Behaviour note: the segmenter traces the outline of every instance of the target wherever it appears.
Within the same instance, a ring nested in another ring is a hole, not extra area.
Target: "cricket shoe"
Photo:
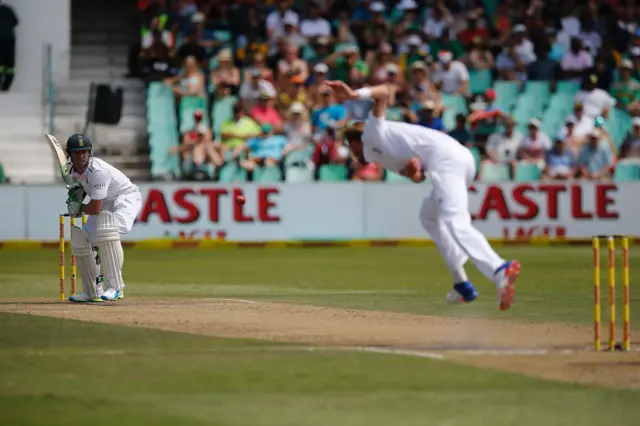
[[[515,283],[521,270],[520,262],[516,260],[512,260],[506,262],[496,270],[494,275],[498,289],[498,296],[499,308],[501,311],[505,311],[509,309],[513,302],[515,294]]]
[[[446,299],[449,304],[455,305],[459,304],[463,302],[468,303],[473,301],[477,298],[478,294],[473,285],[470,281],[454,284],[454,288],[448,293]]]
[[[101,299],[107,301],[114,301],[118,300],[119,296],[119,292],[112,288],[109,288],[102,294]]]
[[[86,303],[103,302],[103,299],[100,298],[100,296],[93,298],[89,297],[86,293],[82,292],[75,295],[69,296],[69,301],[79,303]]]

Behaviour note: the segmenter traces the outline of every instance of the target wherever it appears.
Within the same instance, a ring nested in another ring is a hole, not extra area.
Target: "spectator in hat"
[[[326,59],[330,56],[331,52],[330,46],[331,42],[331,38],[322,36],[315,39],[311,44],[311,54],[309,58],[305,58],[309,61],[314,65],[321,63],[325,63]]]
[[[246,110],[242,102],[236,102],[233,107],[233,118],[223,123],[220,130],[220,143],[214,144],[219,156],[224,159],[228,151],[232,152],[232,159],[236,160],[243,150],[243,145],[250,139],[261,135],[261,127],[257,122],[247,115]]]
[[[299,21],[296,15],[289,14],[283,19],[284,31],[281,35],[286,41],[288,44],[293,45],[299,48],[308,43],[307,42],[306,38],[301,35],[298,30]]]
[[[324,85],[324,83],[327,79],[327,75],[329,71],[329,67],[324,63],[317,63],[313,68],[312,78],[307,93],[308,93],[306,106],[311,109],[315,108],[321,101],[321,97],[320,90]]]
[[[543,179],[556,180],[566,180],[574,178],[577,172],[575,158],[572,152],[567,146],[562,137],[556,137],[553,147],[545,154],[545,167],[543,171]]]
[[[493,164],[500,164],[509,165],[512,174],[516,164],[517,155],[523,143],[524,137],[515,127],[515,123],[511,117],[504,118],[504,130],[501,132],[497,132],[490,135],[487,141],[485,148],[486,159],[481,162],[478,177],[481,177],[485,166],[490,163]]]
[[[588,180],[598,180],[609,177],[611,168],[613,165],[613,160],[612,155],[607,144],[601,143],[600,139],[601,135],[598,130],[594,130],[587,136],[587,143],[582,147],[577,161],[581,177]]]
[[[370,21],[375,25],[387,25],[386,18],[386,7],[383,1],[373,1],[370,6],[370,10],[371,14]]]
[[[396,28],[399,33],[414,29],[420,29],[421,20],[418,14],[418,3],[414,0],[402,0],[395,5],[394,14],[397,19],[394,19]]]
[[[253,68],[248,79],[245,80],[240,89],[239,96],[247,110],[251,110],[258,101],[262,91],[266,91],[270,93],[275,93],[275,88],[271,83],[263,78],[263,75],[259,68]]]
[[[320,102],[318,107],[314,108],[311,114],[311,120],[313,131],[314,133],[321,132],[329,128],[337,129],[344,127],[347,115],[346,109],[343,104],[336,103],[332,91],[327,87],[325,86],[320,89]]]
[[[592,119],[600,116],[607,117],[610,109],[616,105],[616,100],[607,92],[597,87],[597,77],[594,75],[589,75],[587,83],[586,90],[577,93],[574,101],[582,103],[584,110],[584,114]]]
[[[286,137],[288,142],[284,150],[284,154],[286,155],[290,152],[304,150],[308,149],[312,135],[310,123],[307,110],[303,103],[295,102],[290,107],[285,115],[286,119],[284,125],[284,134]]]
[[[541,124],[539,120],[535,118],[531,118],[528,123],[528,133],[523,140],[518,153],[518,157],[523,161],[541,164],[543,163],[546,152],[552,148],[552,143],[548,136],[540,129]]]
[[[589,129],[590,130],[585,130],[585,134],[581,136],[578,136],[575,131],[577,122],[575,116],[568,116],[563,127],[558,133],[557,138],[562,139],[567,147],[567,148],[571,150],[574,156],[577,157],[581,149],[582,145],[586,140],[586,136],[593,128],[593,123]]]
[[[417,35],[410,35],[405,39],[405,43],[407,47],[407,51],[400,54],[398,61],[398,65],[403,73],[410,69],[413,64],[418,61],[427,62],[428,52],[422,49],[422,39]]]
[[[320,37],[330,37],[332,33],[330,23],[321,16],[321,10],[319,1],[315,0],[308,3],[309,5],[309,16],[300,23],[300,34],[307,39],[312,39]]]
[[[211,71],[211,81],[214,86],[225,84],[231,88],[232,93],[236,93],[239,89],[241,78],[240,70],[234,65],[231,51],[228,49],[223,49],[217,54],[218,65]]]
[[[495,133],[503,118],[507,117],[507,114],[494,105],[496,94],[494,89],[487,89],[481,99],[475,102],[470,105],[472,112],[469,116],[468,121],[470,124],[477,142],[485,142],[491,134]]]
[[[433,80],[442,93],[466,95],[468,91],[469,77],[469,72],[465,65],[461,62],[453,59],[452,53],[447,51],[441,51],[438,56],[438,60],[433,75]]]
[[[613,85],[612,94],[616,101],[616,104],[619,108],[624,109],[632,115],[636,116],[640,114],[640,83],[632,77],[633,65],[629,59],[624,59],[619,69],[619,81]]]
[[[443,1],[439,0],[434,7],[430,16],[425,23],[423,30],[426,35],[431,39],[436,39],[441,37],[445,31],[450,31],[451,26],[454,24],[454,20],[453,16],[449,10],[445,5]]]
[[[334,71],[335,79],[351,83],[353,81],[369,75],[369,69],[365,61],[360,58],[357,46],[349,45],[342,49],[335,52],[327,58],[327,65]]]
[[[276,0],[277,9],[271,12],[267,15],[266,22],[267,35],[270,39],[277,35],[284,33],[284,22],[287,18],[291,21],[292,20],[299,21],[299,16],[291,7],[291,0]]]
[[[640,165],[640,117],[634,117],[632,120],[632,130],[628,133],[620,147],[620,162],[632,162]]]
[[[566,78],[572,81],[580,82],[584,72],[593,66],[593,59],[588,50],[583,47],[582,42],[579,38],[575,37],[571,39],[570,49],[564,53],[561,64],[565,77]]]
[[[433,82],[428,78],[429,74],[427,66],[423,61],[417,61],[412,64],[410,72],[410,80],[408,86],[408,93],[410,100],[413,104],[421,105],[428,100],[434,101],[436,105],[436,114],[440,115],[442,111],[442,107],[438,90]]]
[[[494,68],[494,58],[492,53],[487,44],[483,39],[476,37],[472,41],[470,50],[464,60],[465,64],[470,68],[474,70],[488,70]]]
[[[285,113],[293,103],[297,103],[306,104],[308,99],[304,83],[305,83],[299,75],[291,77],[290,83],[285,90],[280,92],[278,100],[278,108],[281,113]]]
[[[281,161],[284,155],[284,151],[287,141],[285,136],[277,133],[271,124],[264,122],[261,126],[262,133],[259,137],[255,137],[248,140],[244,146],[244,149],[247,154],[247,158],[240,161],[240,166],[252,172],[257,166],[274,167]]]
[[[258,101],[250,110],[250,115],[258,124],[262,125],[267,124],[271,125],[270,131],[272,130],[276,133],[282,132],[283,126],[281,116],[273,105],[276,94],[275,90],[270,89],[265,86],[260,89]]]
[[[243,71],[244,73],[243,81],[245,82],[250,81],[255,75],[261,79],[273,83],[274,79],[272,69],[266,65],[265,57],[264,53],[258,51],[253,53],[251,64],[247,64]]]
[[[513,44],[515,52],[519,60],[526,66],[534,62],[537,58],[535,54],[534,48],[534,44],[526,37],[526,33],[527,29],[523,24],[519,24],[514,26],[513,31]]]
[[[309,74],[308,66],[305,61],[299,58],[298,49],[295,45],[288,44],[285,48],[284,56],[277,64],[277,79],[279,87],[286,86],[288,81],[294,76],[299,76],[304,81],[308,80]]]
[[[473,146],[473,139],[471,134],[466,127],[466,118],[464,114],[456,114],[456,123],[455,128],[451,130],[448,134],[459,142],[463,145],[469,147]]]
[[[573,125],[573,134],[578,143],[582,143],[586,138],[586,136],[595,128],[595,121],[584,113],[584,109],[581,102],[576,102],[573,107],[573,114],[566,118],[564,127],[560,130],[561,134],[564,138],[568,138],[568,126]]]
[[[419,111],[418,118],[418,124],[425,127],[435,130],[442,131],[446,131],[441,119],[434,115],[436,105],[432,100],[428,100],[423,103]]]

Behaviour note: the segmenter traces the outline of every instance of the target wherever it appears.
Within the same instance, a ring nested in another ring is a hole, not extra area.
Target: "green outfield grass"
[[[198,425],[318,425],[371,426],[406,425],[499,426],[636,424],[640,416],[640,391],[625,391],[556,382],[429,359],[336,350],[308,351],[299,345],[245,340],[226,339],[0,312],[0,417],[6,425],[153,425],[157,426]],[[496,311],[495,288],[469,265],[468,269],[483,297],[477,303],[451,308],[443,300],[452,283],[436,250],[420,248],[330,249],[255,249],[151,251],[126,250],[125,275],[128,299],[138,296],[221,297],[278,301],[428,314],[488,317],[588,324],[592,317],[592,269],[590,248],[504,248],[500,249],[504,256],[518,258],[524,267],[518,284],[517,303],[507,314]],[[54,249],[38,251],[0,251],[0,299],[42,297],[58,300],[58,252]],[[631,248],[632,322],[638,325],[640,294],[640,272],[637,268],[640,250]]]
[[[500,252],[506,257],[519,259],[523,265],[516,298],[517,307],[506,313],[496,311],[496,287],[479,274],[470,262],[466,269],[482,296],[473,304],[453,309],[445,303],[445,296],[452,284],[449,274],[436,250],[428,248],[233,249],[156,251],[126,250],[125,279],[128,284],[126,295],[216,297],[227,297],[307,303],[329,306],[387,310],[419,314],[460,315],[530,320],[591,323],[593,306],[591,249],[586,247],[525,248],[505,247]],[[58,251],[53,249],[37,251],[0,251],[0,294],[4,297],[50,297],[56,301],[58,289]],[[640,301],[640,251],[632,247],[630,256],[632,305]],[[607,270],[602,268],[602,291],[605,304]],[[632,323],[640,324],[640,309],[632,309]],[[617,269],[618,297],[621,293],[620,267]]]
[[[631,391],[615,391],[547,381],[510,374],[422,359],[364,353],[299,351],[295,345],[277,345],[252,341],[219,339],[150,330],[13,314],[0,314],[0,410],[4,424],[15,426],[22,425],[172,425],[338,425],[353,426],[446,424],[451,425],[515,425],[524,426],[632,424],[640,417],[640,393]]]

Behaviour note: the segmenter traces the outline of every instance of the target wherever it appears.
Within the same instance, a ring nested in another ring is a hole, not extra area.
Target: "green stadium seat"
[[[213,133],[214,137],[218,140],[220,139],[222,125],[226,122],[233,119],[233,106],[237,101],[237,96],[227,96],[220,99],[216,99],[213,103],[211,114],[211,118]]]
[[[287,154],[284,160],[285,167],[300,166],[306,167],[311,158],[311,152],[308,150],[300,151],[292,151]]]
[[[153,178],[180,177],[180,156],[177,154],[171,154],[170,150],[174,147],[178,146],[180,138],[177,129],[177,123],[175,107],[174,95],[170,87],[158,82],[154,82],[149,85],[147,92],[147,129],[149,136],[149,142],[151,169],[151,174]]]
[[[517,163],[514,174],[514,180],[519,181],[535,181],[540,180],[541,176],[541,170],[539,165],[531,163],[521,161]]]
[[[502,110],[508,113],[512,111],[517,99],[519,90],[519,86],[517,82],[509,81],[499,81],[494,81],[494,87],[496,94],[496,98],[495,105]]]
[[[291,183],[301,183],[312,182],[314,179],[313,172],[314,171],[306,167],[300,167],[293,166],[285,168],[285,181]]]
[[[0,162],[0,184],[5,183],[8,181],[7,177],[5,173],[3,165]]]
[[[441,100],[442,104],[448,109],[455,111],[457,113],[461,113],[466,114],[468,113],[468,109],[465,98],[461,95],[441,94]]]
[[[324,164],[319,169],[319,181],[329,182],[346,181],[348,177],[348,171],[345,165],[338,164]]]
[[[502,182],[509,181],[510,179],[509,167],[504,164],[500,164],[486,163],[483,169],[481,177],[481,182]]]
[[[442,121],[445,128],[445,129],[449,131],[454,129],[456,125],[456,116],[458,112],[451,109],[445,109],[442,114]]]
[[[247,171],[234,162],[230,162],[222,166],[219,177],[219,181],[224,183],[245,182],[247,181]]]
[[[471,94],[476,94],[483,93],[492,86],[492,76],[490,70],[471,70],[470,73],[469,87]]]
[[[385,181],[389,183],[412,183],[411,179],[389,170],[386,170]]]
[[[279,167],[275,166],[265,166],[256,168],[253,173],[253,181],[263,183],[273,183],[282,181],[282,173]]]
[[[636,181],[640,180],[640,167],[638,164],[630,163],[626,163],[623,161],[618,163],[615,169],[613,179],[618,182]]]
[[[572,81],[559,81],[557,84],[556,93],[561,94],[567,94],[573,97],[580,89],[580,83]]]
[[[481,159],[481,155],[480,150],[476,147],[470,147],[469,149],[471,152],[475,160],[476,170],[477,171],[479,170]]]
[[[561,116],[563,119],[572,114],[574,105],[574,96],[566,93],[556,93],[551,96],[545,112],[551,114],[555,116]]]

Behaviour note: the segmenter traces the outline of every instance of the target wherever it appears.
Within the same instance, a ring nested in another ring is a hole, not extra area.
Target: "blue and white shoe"
[[[81,292],[75,295],[69,296],[68,300],[71,302],[82,303],[88,303],[103,302],[103,301],[99,295],[97,298],[93,298],[89,297],[86,293],[82,292]]]
[[[107,301],[114,301],[118,300],[119,296],[119,292],[112,288],[109,288],[102,294],[101,299]]]
[[[498,298],[499,308],[501,311],[505,311],[509,309],[513,302],[515,294],[515,284],[521,269],[520,262],[516,260],[510,260],[512,261],[507,261],[497,269],[494,275],[498,290]]]
[[[447,295],[446,299],[449,304],[459,304],[463,302],[468,303],[474,301],[478,297],[478,293],[473,285],[470,281],[463,282],[454,284],[454,289],[450,291]]]

